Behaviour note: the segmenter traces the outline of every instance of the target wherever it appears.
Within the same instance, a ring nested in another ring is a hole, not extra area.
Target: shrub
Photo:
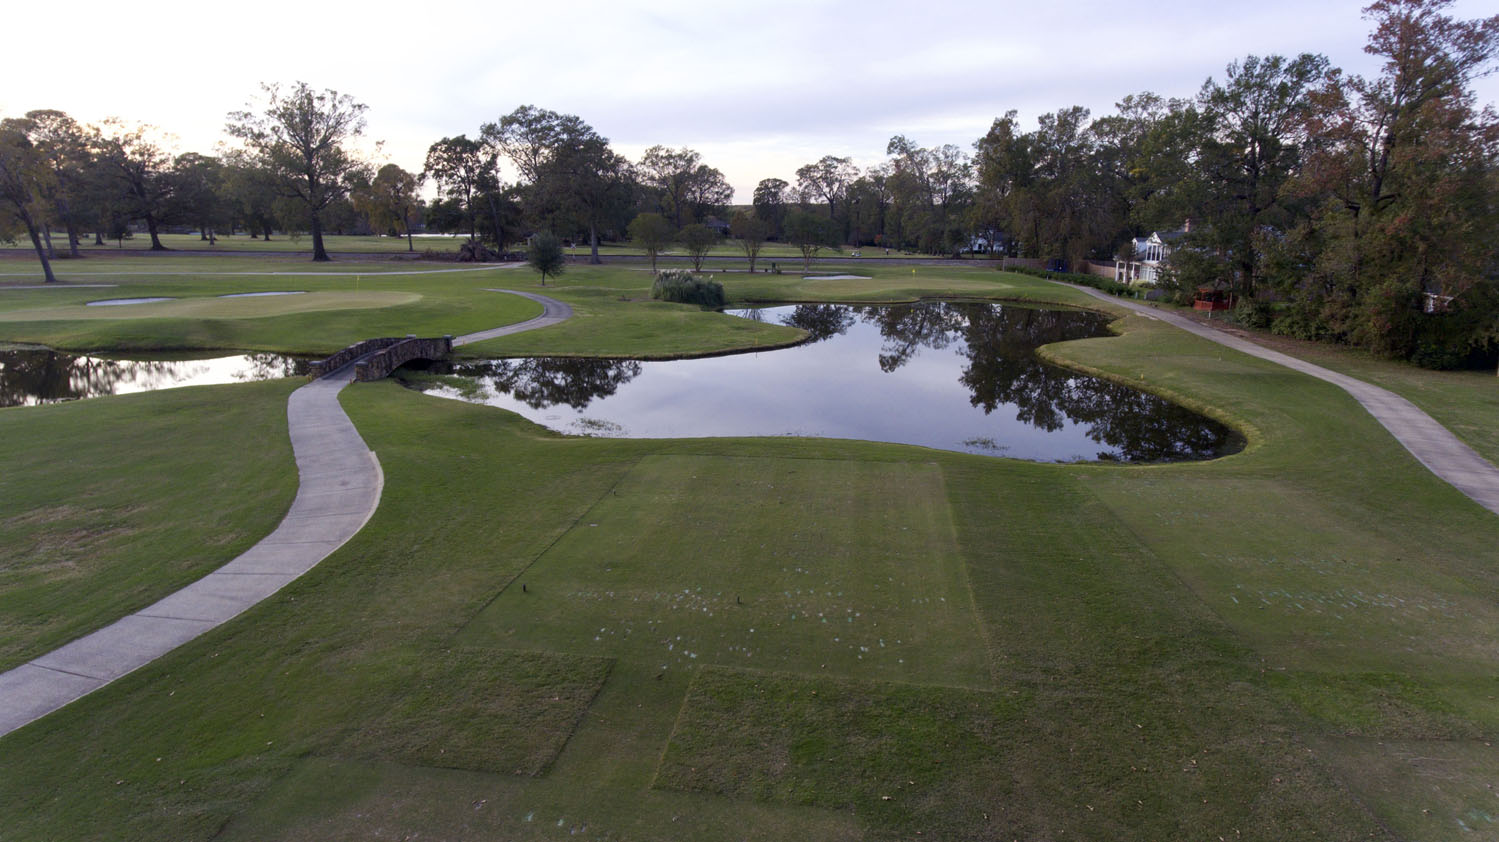
[[[1333,338],[1334,333],[1324,320],[1304,307],[1294,306],[1280,313],[1271,326],[1271,333],[1298,339],[1313,340],[1324,340]]]
[[[684,270],[665,270],[657,275],[652,287],[652,298],[665,301],[695,304],[709,308],[718,308],[724,306],[725,300],[722,284],[698,278]]]
[[[1259,299],[1244,298],[1239,300],[1233,312],[1233,319],[1236,323],[1248,328],[1259,329],[1268,328],[1274,320],[1274,307],[1272,302]]]

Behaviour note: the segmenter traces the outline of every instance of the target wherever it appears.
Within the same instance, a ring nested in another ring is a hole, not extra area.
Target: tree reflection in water
[[[804,304],[796,306],[792,312],[781,319],[782,324],[802,329],[810,334],[808,343],[819,342],[845,333],[856,321],[855,315],[851,308],[842,305]],[[759,310],[743,311],[749,314],[756,314],[752,320],[763,320]]]
[[[280,354],[263,353],[208,360],[125,360],[78,356],[47,350],[0,351],[0,407],[32,405],[196,384],[275,379],[306,373],[306,363]]]
[[[1159,397],[1127,386],[1044,363],[1035,354],[1036,349],[1046,344],[1105,335],[1106,318],[1089,313],[970,303],[927,303],[880,308],[859,308],[863,320],[878,325],[885,344],[880,357],[881,369],[889,373],[907,362],[922,348],[943,350],[961,337],[967,363],[959,379],[971,394],[971,404],[989,414],[1004,404],[1016,407],[1016,419],[1046,431],[1057,431],[1067,423],[1088,425],[1090,439],[1118,451],[1097,453],[1098,458],[1146,461],[1209,457],[1223,450],[1231,435],[1219,424],[1204,424],[1201,416]]]
[[[587,358],[528,358],[457,364],[432,363],[425,370],[487,380],[496,391],[510,394],[536,410],[564,403],[580,411],[595,399],[612,395],[624,384],[639,376],[643,368],[639,361]]]

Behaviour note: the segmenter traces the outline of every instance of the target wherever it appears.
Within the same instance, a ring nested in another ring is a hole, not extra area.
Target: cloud
[[[213,6],[170,0],[126,16],[96,0],[70,5],[65,29],[41,3],[8,10],[13,31],[66,32],[66,40],[15,39],[8,45],[11,68],[49,68],[34,87],[14,82],[0,92],[0,114],[54,106],[88,122],[112,115],[163,126],[181,137],[185,148],[211,150],[220,137],[225,112],[243,107],[262,81],[305,81],[347,92],[369,105],[369,135],[384,140],[387,154],[409,168],[419,167],[427,145],[443,136],[468,133],[525,103],[580,115],[632,156],[653,143],[694,147],[729,177],[742,201],[764,176],[790,178],[796,166],[829,154],[853,156],[862,166],[879,162],[890,135],[904,133],[924,145],[973,143],[995,117],[1015,108],[1028,126],[1041,114],[1078,103],[1102,115],[1125,95],[1148,89],[1167,96],[1189,96],[1229,61],[1247,54],[1320,52],[1354,73],[1378,71],[1361,50],[1369,27],[1359,14],[1365,0],[1272,0],[1205,8],[1194,0],[1160,0],[1146,8],[1083,0],[1026,4],[971,0],[772,0],[728,6],[685,0],[551,4],[494,4],[460,0],[429,9],[384,0],[353,6],[273,0],[247,6]],[[1450,12],[1461,18],[1493,13],[1480,0],[1457,0]],[[1499,77],[1481,82],[1480,101],[1499,99]]]

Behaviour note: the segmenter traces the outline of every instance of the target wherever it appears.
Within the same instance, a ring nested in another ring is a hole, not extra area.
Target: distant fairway
[[[413,304],[423,299],[420,294],[409,292],[365,290],[361,291],[312,292],[304,294],[233,298],[219,297],[182,298],[165,301],[117,305],[107,307],[79,305],[0,312],[0,321],[16,322],[35,321],[189,318],[206,319],[246,319],[333,310],[369,309]]]

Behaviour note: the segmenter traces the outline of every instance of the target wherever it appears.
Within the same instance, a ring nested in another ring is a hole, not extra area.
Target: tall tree
[[[1424,364],[1441,366],[1458,363],[1475,347],[1499,345],[1499,287],[1493,271],[1499,260],[1499,209],[1494,201],[1499,159],[1499,117],[1474,103],[1472,80],[1489,73],[1499,47],[1499,15],[1465,22],[1444,14],[1451,0],[1380,0],[1364,10],[1375,26],[1365,51],[1384,60],[1380,75],[1373,78],[1332,76],[1316,95],[1307,115],[1310,153],[1304,170],[1288,193],[1317,201],[1308,224],[1272,244],[1284,270],[1276,286],[1297,303],[1304,323],[1315,323],[1315,329],[1386,354],[1415,357]]]
[[[107,121],[105,133],[98,136],[99,156],[125,198],[125,208],[130,218],[142,220],[147,226],[153,252],[166,250],[159,237],[159,229],[170,210],[172,197],[176,184],[172,171],[172,157],[167,150],[166,141],[147,125],[128,128],[116,121]]]
[[[265,102],[261,111],[239,111],[228,114],[227,133],[241,140],[276,181],[283,194],[305,206],[313,239],[313,261],[329,261],[323,241],[321,214],[332,202],[347,196],[350,175],[362,166],[358,160],[345,146],[364,132],[366,106],[333,90],[316,91],[300,80],[288,91],[276,84],[262,85]]]
[[[770,237],[779,236],[790,199],[790,184],[784,180],[777,178],[768,178],[760,181],[753,192],[752,203],[756,215],[771,225]]]
[[[1039,218],[1034,226],[1039,236],[1040,256],[1061,259],[1072,269],[1107,239],[1110,228],[1107,203],[1101,200],[1101,185],[1095,164],[1096,139],[1088,130],[1089,109],[1075,106],[1041,116],[1028,144],[1035,170],[1031,191],[1033,210]]]
[[[201,240],[216,243],[216,232],[229,221],[231,210],[224,184],[225,171],[218,158],[185,152],[174,160],[172,170],[174,184],[170,215],[174,218],[191,224],[198,228]]]
[[[1292,223],[1292,209],[1285,204],[1282,188],[1299,171],[1311,91],[1326,75],[1329,62],[1319,55],[1303,54],[1292,60],[1276,55],[1263,58],[1252,55],[1228,65],[1223,82],[1207,81],[1198,97],[1209,132],[1198,154],[1198,163],[1209,187],[1200,239],[1209,238],[1210,245],[1230,258],[1240,292],[1253,295],[1259,276],[1255,236],[1265,225],[1284,230]]]
[[[36,213],[41,203],[41,197],[47,188],[50,172],[45,160],[37,151],[28,136],[30,125],[28,121],[9,118],[0,122],[0,204],[5,212],[0,218],[0,234],[5,233],[5,217],[11,217],[23,227],[30,238],[43,269],[45,282],[53,284],[57,281],[41,239]]]
[[[978,183],[974,214],[977,226],[996,234],[1001,232],[1007,237],[1012,250],[1022,245],[1027,255],[1034,255],[1039,241],[1039,217],[1034,211],[1034,179],[1035,169],[1029,137],[1018,128],[1018,112],[1012,110],[994,120],[986,135],[975,142]]]
[[[598,253],[600,230],[622,215],[630,200],[631,174],[628,161],[613,151],[608,140],[575,115],[563,114],[527,105],[482,128],[484,139],[507,156],[521,174],[530,208],[537,217],[566,216],[588,233],[592,263],[601,263]]]
[[[804,202],[825,202],[828,207],[829,216],[833,221],[837,239],[841,239],[847,234],[847,215],[843,204],[848,188],[859,175],[850,158],[827,155],[813,163],[802,166],[796,172],[798,189]]]
[[[399,230],[408,239],[408,252],[414,252],[411,218],[421,211],[421,200],[418,193],[422,179],[421,175],[410,173],[392,162],[382,166],[367,188],[353,195],[356,206],[369,220],[372,227],[380,231]]]
[[[231,150],[223,156],[223,188],[230,207],[231,225],[243,226],[254,239],[263,236],[267,242],[271,239],[277,220],[275,209],[278,193],[270,174],[257,165],[243,150]]]
[[[83,210],[87,202],[88,179],[93,162],[88,133],[74,120],[63,112],[54,110],[35,110],[26,113],[31,139],[36,149],[46,162],[51,173],[47,198],[51,213],[63,226],[66,231],[70,256],[79,257],[79,233]]]
[[[646,150],[637,166],[637,172],[643,185],[656,191],[662,212],[678,228],[696,221],[701,217],[727,204],[732,199],[732,191],[720,171],[703,163],[700,154],[688,148],[672,149],[658,145]]]
[[[444,196],[461,204],[468,219],[470,240],[477,239],[475,204],[477,196],[487,188],[499,186],[496,171],[497,162],[495,153],[484,144],[461,135],[442,139],[429,146],[424,166],[423,179],[431,178]]]

